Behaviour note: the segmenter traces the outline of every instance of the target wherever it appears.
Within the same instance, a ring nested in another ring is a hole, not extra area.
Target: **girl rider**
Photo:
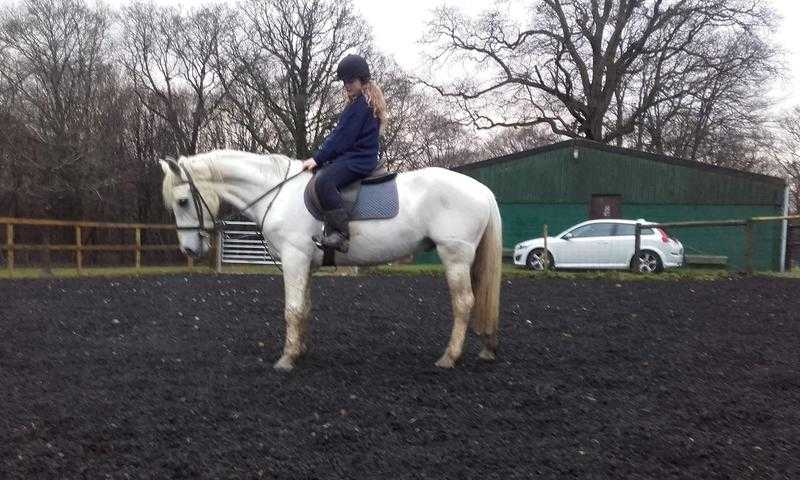
[[[318,169],[315,175],[316,191],[323,209],[325,227],[322,235],[314,235],[313,240],[319,248],[333,248],[347,253],[349,236],[348,227],[348,212],[342,206],[340,190],[358,179],[365,178],[378,166],[379,135],[386,122],[386,103],[381,89],[370,77],[369,67],[365,59],[357,55],[347,55],[337,66],[337,77],[344,82],[347,104],[334,129],[312,157],[303,162],[304,169]]]

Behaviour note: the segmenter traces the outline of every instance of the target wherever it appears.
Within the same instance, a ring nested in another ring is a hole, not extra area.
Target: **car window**
[[[611,223],[597,223],[582,226],[571,231],[574,238],[596,237],[603,236],[611,236],[613,233],[615,224]]]
[[[615,236],[635,236],[635,224],[617,224],[617,228],[615,232]],[[653,235],[653,228],[644,228],[640,230],[642,235]]]
[[[617,224],[617,227],[615,235],[618,236],[631,236],[635,235],[635,225],[631,224]]]

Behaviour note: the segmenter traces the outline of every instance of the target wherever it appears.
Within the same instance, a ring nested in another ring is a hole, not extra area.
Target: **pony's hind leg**
[[[497,332],[491,333],[493,334],[482,335],[483,347],[479,353],[479,359],[487,361],[492,361],[496,360],[496,354],[498,342],[498,336]]]
[[[435,365],[442,368],[452,368],[461,357],[467,329],[469,324],[471,312],[474,302],[474,297],[471,282],[470,269],[474,255],[474,249],[467,244],[460,242],[454,245],[440,245],[436,248],[445,267],[446,278],[451,295],[452,306],[454,321],[450,340],[444,353]]]

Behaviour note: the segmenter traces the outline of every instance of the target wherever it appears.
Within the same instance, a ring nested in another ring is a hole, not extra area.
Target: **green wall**
[[[512,248],[517,243],[533,238],[542,236],[543,225],[547,224],[550,235],[554,236],[571,226],[588,219],[588,206],[580,204],[500,204],[503,221],[503,243],[505,248]],[[653,222],[667,222],[693,220],[724,220],[776,215],[781,213],[772,207],[731,206],[639,205],[623,205],[622,212],[625,219],[643,219]],[[745,265],[744,227],[705,227],[701,228],[668,228],[670,235],[683,243],[687,254],[723,255],[728,257],[728,268],[743,269]],[[759,270],[773,270],[778,268],[780,249],[780,222],[755,225],[754,232],[754,267]],[[417,262],[422,263],[438,263],[438,257],[433,251],[419,256]]]
[[[626,204],[645,204],[778,205],[782,203],[784,185],[769,178],[745,174],[727,169],[703,169],[683,163],[697,165],[696,162],[667,163],[646,158],[579,147],[567,147],[504,161],[471,164],[457,170],[472,177],[491,187],[500,203],[548,203],[552,202],[587,204],[592,194],[621,194]],[[572,156],[577,148],[578,158]]]
[[[592,194],[622,194],[622,218],[664,222],[741,219],[781,214],[784,184],[769,177],[751,175],[727,169],[700,167],[694,162],[650,156],[630,151],[604,151],[580,141],[572,141],[504,159],[480,162],[462,167],[458,171],[477,179],[491,188],[498,199],[503,220],[504,248],[511,248],[518,242],[542,235],[542,225],[547,224],[551,235],[556,235],[568,227],[587,219]],[[740,269],[744,267],[744,227],[705,227],[701,228],[671,228],[669,233],[682,241],[688,254],[726,255],[730,268]],[[778,269],[781,235],[780,222],[755,225],[755,269]],[[418,256],[419,263],[439,262],[434,251]],[[577,160],[573,154],[576,149],[578,153]]]

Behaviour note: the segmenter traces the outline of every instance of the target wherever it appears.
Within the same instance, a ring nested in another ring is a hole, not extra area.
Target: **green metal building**
[[[785,215],[788,189],[784,179],[628,149],[619,148],[584,140],[570,140],[539,148],[462,166],[455,169],[480,181],[492,189],[499,203],[503,220],[504,248],[511,248],[520,241],[542,236],[542,226],[547,223],[551,235],[555,235],[568,227],[591,218],[645,219],[652,222],[743,219],[752,217]],[[670,234],[682,241],[688,254],[726,256],[730,268],[742,268],[745,260],[745,236],[742,227],[670,228]],[[782,221],[755,226],[754,267],[763,270],[779,269],[785,250],[785,230]]]

